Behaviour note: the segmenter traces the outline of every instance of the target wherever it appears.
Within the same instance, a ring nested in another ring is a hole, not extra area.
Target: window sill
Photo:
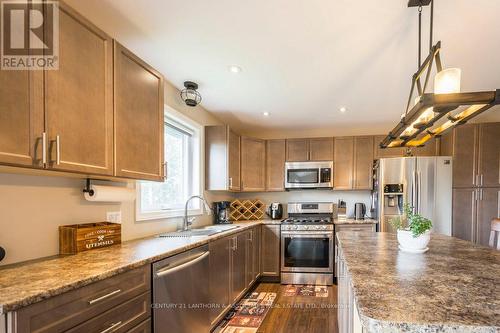
[[[141,221],[158,220],[163,219],[184,218],[184,209],[176,210],[158,211],[152,212],[136,213],[136,221]],[[188,216],[199,216],[203,214],[203,212],[201,208],[197,209],[192,209],[188,210]]]

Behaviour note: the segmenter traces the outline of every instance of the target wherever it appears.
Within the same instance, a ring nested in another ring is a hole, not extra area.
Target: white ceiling
[[[273,133],[300,130],[335,135],[381,133],[393,127],[403,112],[410,86],[410,79],[417,66],[417,11],[406,7],[407,0],[372,1],[368,0],[263,0],[245,1],[223,0],[68,0],[70,4],[161,71],[169,81],[180,89],[184,80],[199,82],[204,107],[243,132]],[[435,11],[435,40],[442,40],[442,56],[444,67],[462,67],[462,91],[488,90],[500,88],[500,26],[498,19],[500,0],[437,0]],[[428,44],[428,17],[426,8],[424,18],[424,50]],[[228,65],[241,65],[242,73],[235,74],[229,72]],[[344,105],[349,110],[343,114],[337,109]],[[500,115],[498,108],[485,116]],[[272,116],[266,118],[261,114],[268,111]]]

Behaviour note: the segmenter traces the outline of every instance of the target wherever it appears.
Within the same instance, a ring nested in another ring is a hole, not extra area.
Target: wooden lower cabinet
[[[151,319],[148,319],[143,322],[130,330],[126,333],[151,333],[152,331],[152,324]]]
[[[260,273],[260,224],[250,229],[241,232],[209,243],[210,259],[209,287],[210,303],[214,305],[210,312],[210,316],[211,326],[214,327],[233,304],[241,298],[257,280]]]
[[[452,236],[482,245],[488,246],[491,227],[491,219],[500,217],[500,188],[470,188],[466,189],[458,188],[453,189],[453,213]]]
[[[30,305],[13,313],[10,325],[15,328],[14,333],[38,332],[43,333],[68,331],[73,332],[100,332],[109,328],[114,324],[121,322],[114,327],[116,331],[124,332],[131,329],[150,318],[151,310],[151,269],[150,264],[142,267],[89,285],[48,299],[44,301]]]
[[[261,262],[262,276],[271,277],[280,277],[280,224],[273,225],[269,225],[262,225],[261,246]]]

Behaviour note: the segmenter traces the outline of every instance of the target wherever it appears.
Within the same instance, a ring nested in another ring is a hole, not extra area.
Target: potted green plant
[[[407,203],[403,206],[404,212],[404,217],[398,217],[390,220],[390,224],[397,230],[397,236],[399,247],[402,251],[417,253],[422,253],[428,250],[427,246],[430,240],[430,235],[432,227],[432,222],[428,219],[419,214],[414,212],[412,207]]]

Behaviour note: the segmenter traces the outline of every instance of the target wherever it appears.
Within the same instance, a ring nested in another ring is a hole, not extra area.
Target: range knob
[[[298,226],[294,225],[296,226],[292,226],[292,229],[297,230],[298,228]]]
[[[321,229],[326,230],[327,228],[327,226],[325,225],[321,227],[323,228]]]
[[[319,230],[320,228],[320,226],[315,226],[314,228],[315,230]]]
[[[307,225],[303,227],[304,230],[308,230],[309,229],[309,225],[308,227]]]

